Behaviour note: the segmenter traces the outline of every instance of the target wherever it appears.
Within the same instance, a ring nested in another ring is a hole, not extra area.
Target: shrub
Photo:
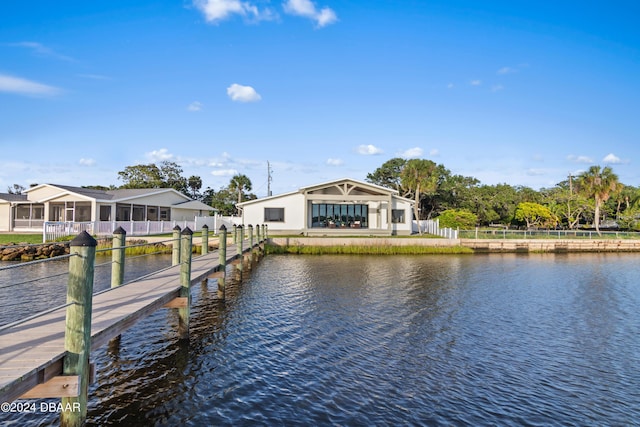
[[[450,228],[471,229],[475,227],[478,221],[477,215],[467,210],[461,209],[450,209],[442,212],[438,218],[440,227],[446,228],[446,227]]]

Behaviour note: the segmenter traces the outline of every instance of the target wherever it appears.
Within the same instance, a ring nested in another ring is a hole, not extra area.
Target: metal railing
[[[458,235],[460,239],[587,239],[640,239],[640,232],[605,231],[601,231],[599,235],[595,230],[520,230],[498,229],[483,229],[477,228],[474,230],[459,230]]]

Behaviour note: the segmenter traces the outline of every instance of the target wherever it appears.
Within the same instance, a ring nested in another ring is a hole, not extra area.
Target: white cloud
[[[283,5],[285,12],[294,15],[305,17],[316,21],[317,28],[321,28],[337,21],[337,16],[331,8],[327,7],[318,10],[313,2],[309,0],[287,0]]]
[[[112,78],[107,76],[95,74],[77,74],[77,76],[82,78],[94,80],[112,80]]]
[[[611,164],[617,164],[622,163],[622,160],[618,157],[612,153],[610,153],[602,159],[603,162]]]
[[[438,149],[431,149],[429,153],[429,154],[431,157],[435,157],[439,155],[440,154]]]
[[[193,102],[187,107],[188,111],[192,111],[194,112],[201,111],[203,107],[203,104],[197,101]]]
[[[568,155],[567,159],[576,163],[581,163],[590,164],[594,163],[593,159],[587,156],[581,155],[578,156],[574,155]]]
[[[338,158],[328,158],[326,162],[327,165],[332,166],[340,166],[344,163],[342,159]]]
[[[383,150],[371,144],[366,145],[362,144],[364,145],[359,145],[356,149],[356,153],[363,155],[375,155],[382,154]]]
[[[211,175],[216,176],[233,176],[239,173],[236,169],[224,169],[220,170],[217,170],[211,171]]]
[[[24,95],[39,96],[52,96],[61,93],[61,90],[55,87],[39,83],[25,79],[2,74],[0,74],[0,92],[6,92]]]
[[[504,86],[499,84],[498,84],[491,86],[491,91],[494,92],[496,92],[504,89]]]
[[[419,147],[413,147],[415,148],[411,148],[399,153],[400,158],[401,157],[408,158],[417,158],[423,155],[423,149]]]
[[[496,73],[502,75],[514,73],[517,71],[515,68],[506,66],[501,68]]]
[[[544,176],[548,174],[548,172],[542,169],[530,168],[525,172],[529,176]]]
[[[480,86],[482,84],[481,80],[474,80],[470,81],[470,83],[472,86]]]
[[[195,7],[203,13],[207,22],[215,24],[229,18],[233,15],[237,15],[254,20],[265,20],[273,18],[273,12],[268,9],[260,10],[253,3],[237,0],[194,0],[193,3]]]
[[[453,89],[455,87],[453,83],[449,83],[447,86],[448,89]]]
[[[150,161],[153,162],[168,161],[174,158],[174,155],[168,152],[169,151],[165,148],[160,148],[162,149],[152,151],[145,154],[146,158]]]
[[[79,163],[82,166],[92,166],[96,163],[95,159],[80,158]]]
[[[231,100],[238,102],[256,102],[261,100],[261,96],[257,93],[253,87],[249,86],[245,86],[234,83],[227,88],[227,93]]]
[[[74,61],[74,59],[72,58],[58,53],[52,49],[41,44],[37,42],[23,41],[25,42],[11,43],[6,44],[10,46],[27,48],[32,50],[32,52],[39,56],[45,57],[49,57],[61,60],[68,61]]]

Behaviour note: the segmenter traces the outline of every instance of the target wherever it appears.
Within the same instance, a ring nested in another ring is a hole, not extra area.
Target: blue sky
[[[200,175],[205,187],[221,188],[235,172],[249,175],[259,198],[267,194],[267,160],[272,164],[274,194],[345,176],[361,180],[391,157],[428,158],[459,174],[476,177],[483,183],[548,187],[595,164],[611,166],[624,184],[640,186],[640,25],[640,2],[599,2],[429,1],[241,0],[33,1],[4,0],[0,5],[0,192],[15,184],[122,185],[116,173],[131,165],[169,160],[180,164],[185,176]]]

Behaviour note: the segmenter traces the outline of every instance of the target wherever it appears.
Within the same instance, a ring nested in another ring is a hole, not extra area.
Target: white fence
[[[193,231],[200,231],[206,223],[211,232],[217,232],[220,221],[220,217],[210,216],[206,217],[196,217],[191,221],[187,220],[175,221],[106,221],[84,222],[45,222],[43,225],[43,242],[52,241],[64,237],[78,234],[83,231],[87,231],[90,234],[98,236],[112,235],[118,227],[122,227],[126,232],[128,236],[138,236],[171,233],[176,225],[183,229],[188,227]]]
[[[419,232],[418,226],[422,232],[425,233],[434,235],[449,239],[458,239],[458,230],[450,228],[439,228],[439,219],[434,220],[421,220],[419,221],[413,220],[412,228],[412,232],[416,233]]]

